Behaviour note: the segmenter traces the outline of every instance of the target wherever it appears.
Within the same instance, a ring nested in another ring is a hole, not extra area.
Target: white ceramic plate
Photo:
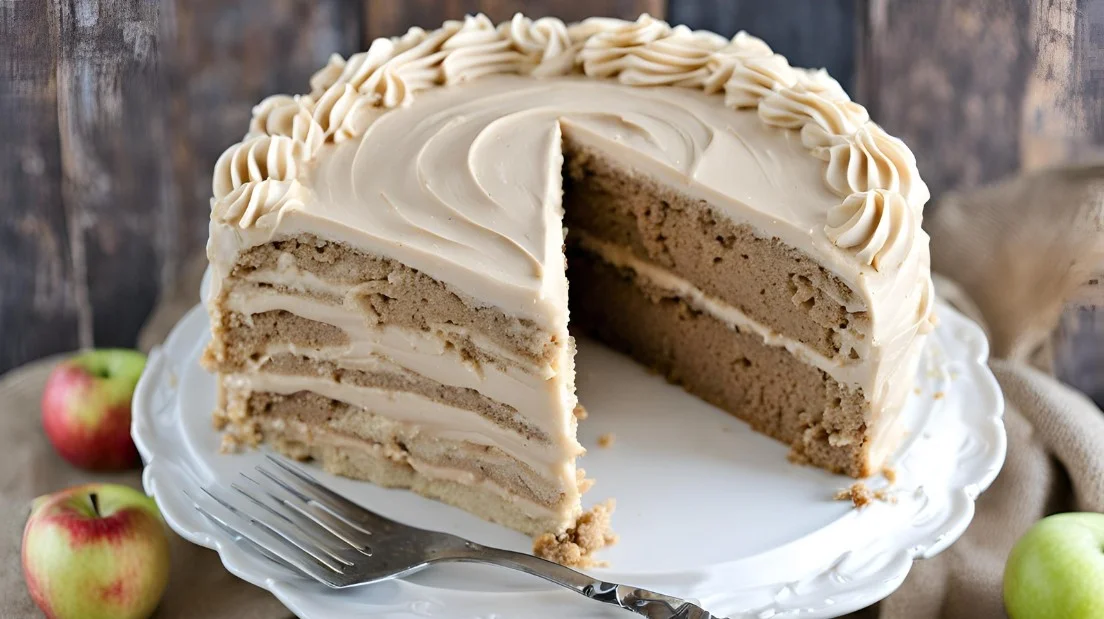
[[[787,462],[787,447],[751,431],[745,424],[670,385],[628,359],[590,341],[579,345],[578,391],[590,414],[580,428],[580,440],[590,451],[579,463],[599,483],[585,496],[590,503],[616,496],[615,526],[622,542],[601,554],[611,567],[592,571],[601,578],[697,600],[718,617],[833,617],[871,604],[890,594],[904,579],[914,559],[932,557],[958,538],[972,519],[976,496],[991,483],[1003,462],[1006,446],[1000,389],[986,365],[987,341],[978,327],[947,306],[938,307],[941,323],[931,338],[904,415],[908,434],[893,460],[898,480],[890,490],[897,503],[876,502],[860,511],[832,496],[853,480]],[[184,490],[197,497],[198,485],[223,485],[258,462],[261,452],[223,456],[209,417],[214,405],[215,380],[197,365],[209,333],[206,313],[197,306],[176,327],[162,347],[153,352],[135,397],[133,435],[145,460],[144,486],[157,500],[169,525],[189,541],[217,550],[230,572],[272,592],[299,617],[369,616],[392,619],[422,617],[620,617],[625,615],[529,577],[496,568],[470,565],[439,565],[404,579],[338,592],[299,576],[236,543],[197,512]],[[414,494],[314,472],[331,487],[363,505],[408,524],[451,532],[484,544],[529,551],[527,537]],[[612,448],[596,447],[597,436],[610,431],[616,436]],[[871,488],[885,487],[881,477],[867,480]]]

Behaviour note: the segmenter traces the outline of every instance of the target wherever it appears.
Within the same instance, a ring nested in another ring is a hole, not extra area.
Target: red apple
[[[170,564],[169,543],[164,524],[154,501],[137,490],[113,484],[88,484],[36,499],[24,530],[22,546],[22,562],[25,580],[33,600],[50,619],[141,619],[151,616],[167,585]]]
[[[130,435],[131,417],[131,402],[136,385],[145,365],[146,357],[138,351],[120,349],[89,350],[60,363],[53,371],[47,381],[42,402],[43,425],[46,433],[57,452],[72,464],[83,468],[101,470],[116,470],[130,468],[139,464],[139,457]]]

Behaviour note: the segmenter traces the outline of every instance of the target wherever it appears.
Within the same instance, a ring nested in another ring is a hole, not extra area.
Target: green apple
[[[25,580],[32,598],[49,619],[144,619],[152,614],[160,600],[168,580],[170,561],[168,535],[155,502],[137,490],[114,484],[92,484],[76,487],[36,499],[24,530],[21,554]]]
[[[117,470],[135,467],[141,462],[130,435],[131,417],[131,402],[136,385],[145,365],[146,357],[138,351],[119,349],[88,350],[58,364],[48,378],[42,401],[42,418],[45,431],[56,451],[69,462],[81,468],[104,470]]]
[[[1066,513],[1047,517],[1037,523],[1014,545],[1006,564],[1003,584],[1006,609],[1012,619],[1104,619],[1104,513]]]

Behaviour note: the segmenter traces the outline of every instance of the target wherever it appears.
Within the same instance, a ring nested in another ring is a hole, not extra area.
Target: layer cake
[[[255,107],[249,133],[216,163],[208,252],[215,281],[208,300],[213,336],[204,361],[220,380],[216,419],[232,443],[270,444],[287,455],[318,460],[330,472],[416,491],[534,536],[544,535],[546,553],[568,563],[602,542],[603,511],[583,517],[588,535],[580,535],[580,495],[590,484],[580,469],[571,327],[606,342],[791,448],[792,459],[858,478],[876,472],[895,443],[895,419],[911,386],[922,342],[933,321],[927,238],[920,226],[927,192],[908,147],[875,124],[826,72],[794,68],[761,41],[742,32],[730,39],[641,16],[636,22],[596,18],[573,24],[520,16],[496,26],[482,15],[373,42],[367,52],[333,59],[311,79],[309,95],[269,97]]]

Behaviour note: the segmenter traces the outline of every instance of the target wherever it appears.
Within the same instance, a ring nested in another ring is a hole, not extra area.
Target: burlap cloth
[[[1066,300],[1088,281],[1098,279],[1104,265],[1104,164],[1042,172],[978,191],[944,198],[925,225],[932,237],[934,268],[960,285],[940,286],[941,295],[981,322],[990,334],[994,360],[990,363],[1005,393],[1009,449],[1006,464],[992,487],[979,500],[974,521],[958,542],[934,559],[918,562],[901,588],[881,604],[856,614],[865,618],[982,618],[1003,616],[1000,587],[1003,564],[1013,542],[1038,518],[1059,511],[1104,511],[1104,414],[1089,399],[1048,376],[1047,342]],[[19,368],[0,379],[0,593],[0,617],[27,617],[37,613],[24,588],[19,557],[20,538],[29,500],[38,495],[94,479],[140,486],[139,474],[92,475],[73,469],[54,455],[40,428],[39,401],[46,376],[55,359],[47,359]],[[228,574],[214,553],[175,538],[171,585],[157,615],[164,618],[201,617],[216,619],[284,618],[291,615],[271,595]],[[198,257],[175,294],[163,300],[144,331],[141,344],[147,349],[161,340],[175,321],[193,304],[203,263]]]

